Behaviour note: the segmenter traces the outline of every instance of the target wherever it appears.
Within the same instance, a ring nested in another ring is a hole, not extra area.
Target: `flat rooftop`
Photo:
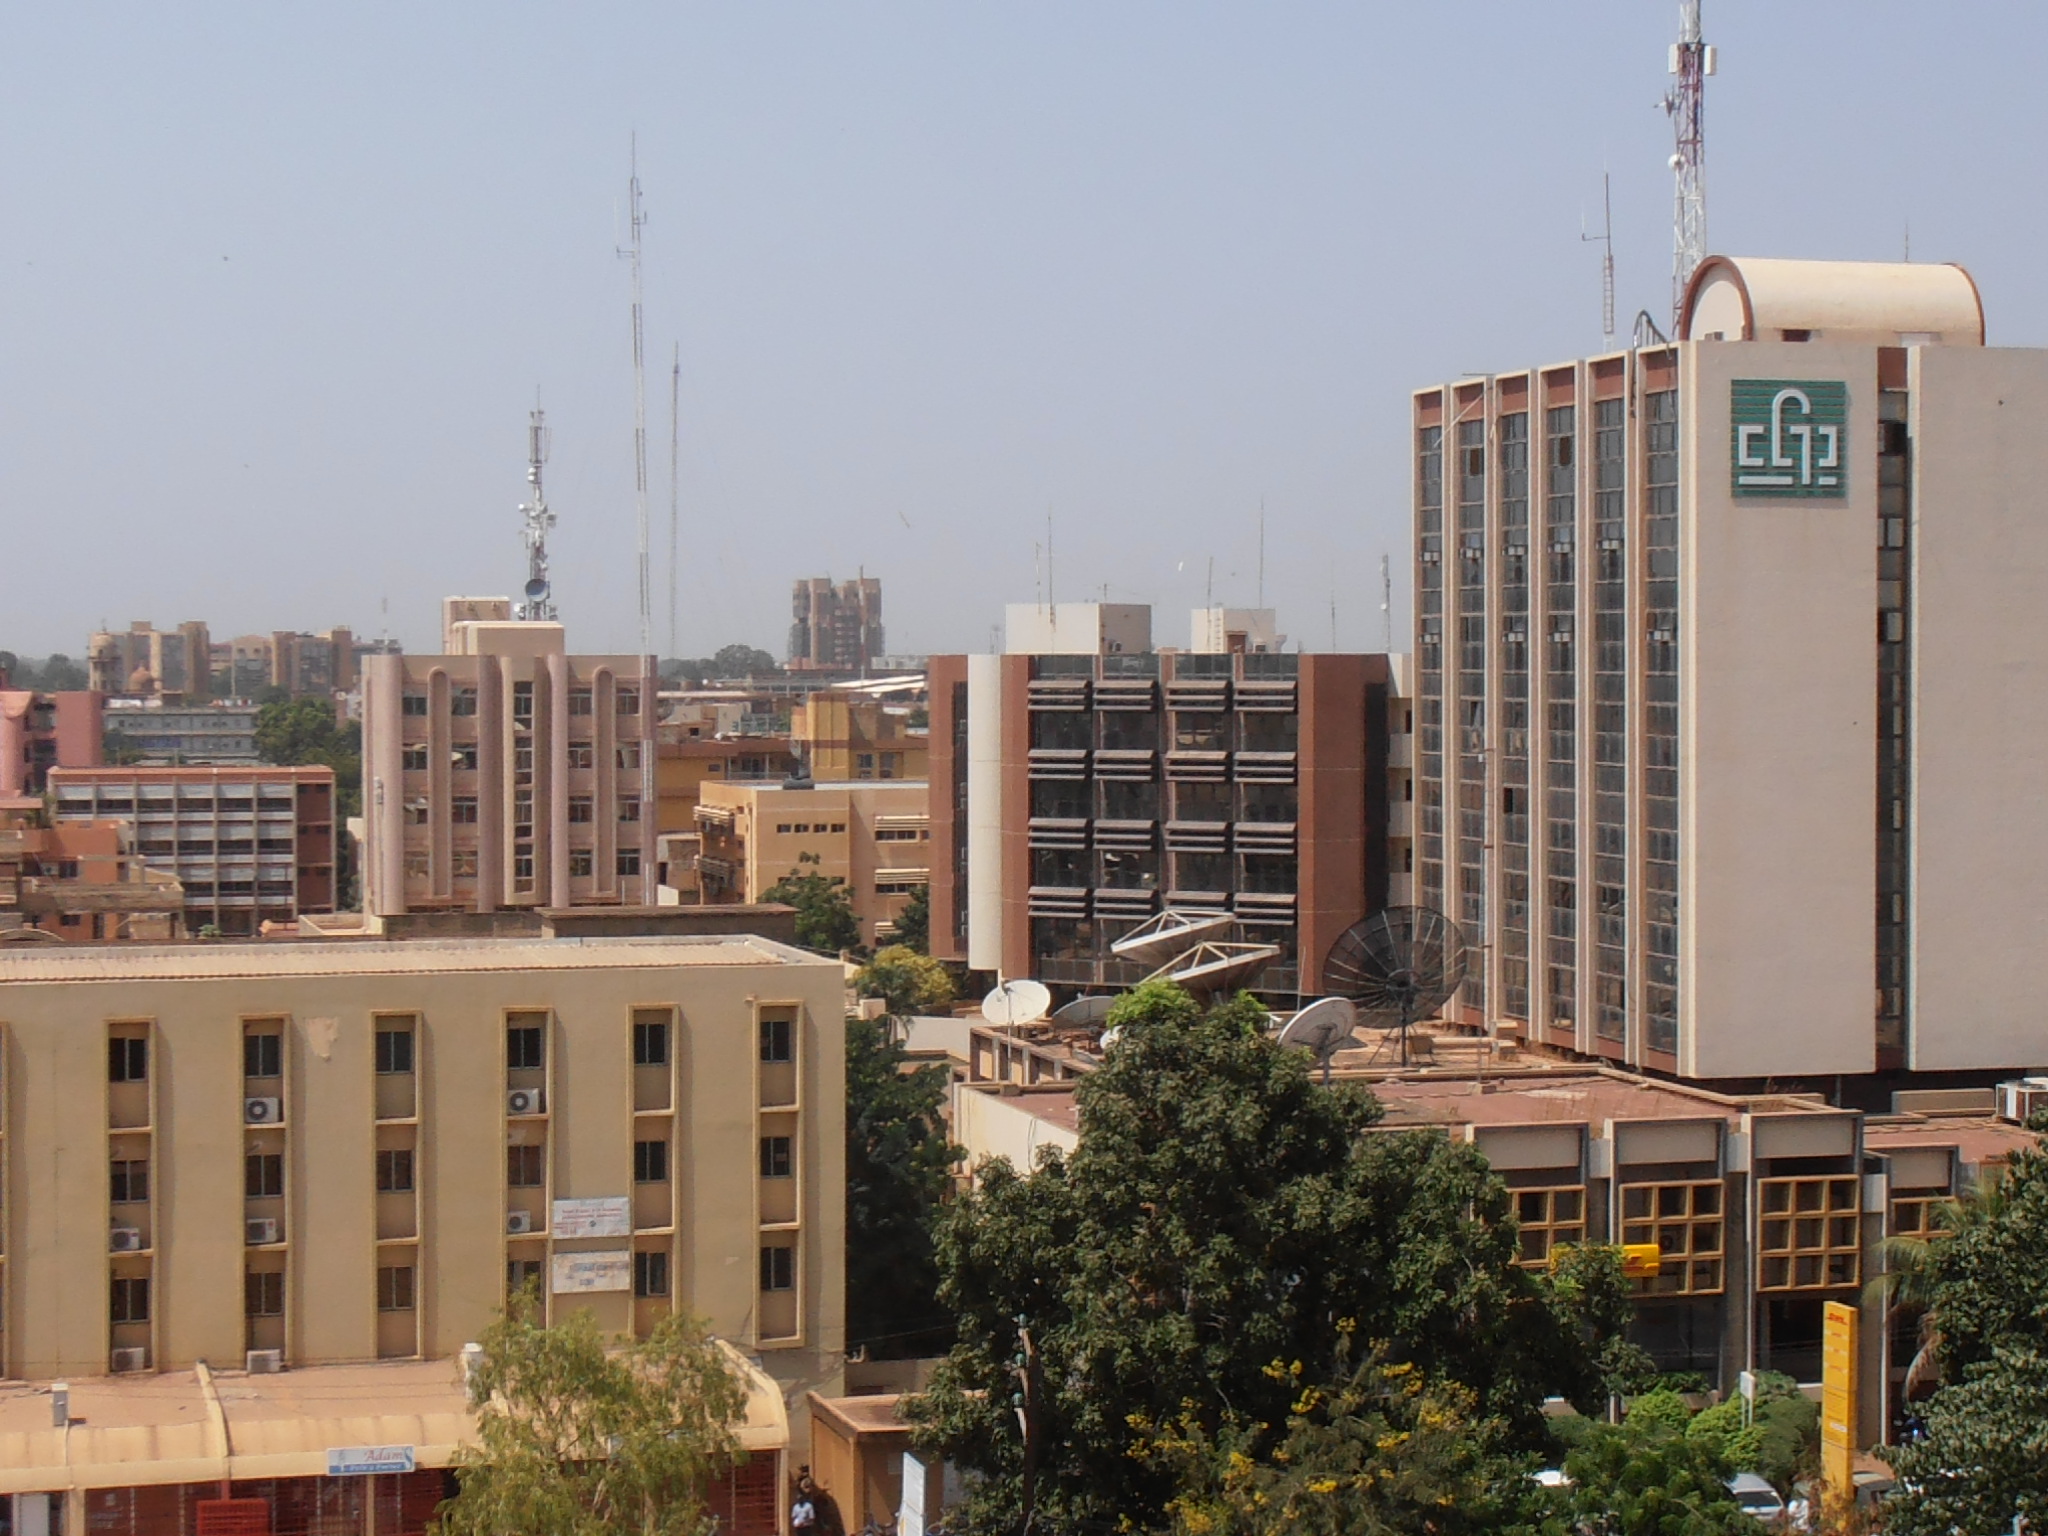
[[[2039,1138],[2022,1126],[1987,1115],[1872,1116],[1865,1121],[1864,1139],[1866,1150],[1879,1153],[1917,1148],[1955,1148],[1959,1161],[1968,1165],[2000,1164],[2008,1160],[2016,1150],[2039,1144]]]
[[[400,941],[298,942],[263,941],[149,945],[69,946],[0,951],[0,984],[190,979],[270,978],[554,970],[691,968],[777,965],[830,967],[837,976],[841,962],[754,935],[546,938],[413,939]]]

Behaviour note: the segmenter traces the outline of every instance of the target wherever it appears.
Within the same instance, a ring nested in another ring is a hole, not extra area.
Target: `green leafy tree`
[[[846,1034],[847,1130],[846,1187],[847,1210],[846,1285],[848,1345],[884,1359],[929,1354],[946,1348],[951,1339],[950,1319],[937,1302],[938,1276],[932,1230],[950,1181],[950,1169],[963,1152],[947,1138],[943,1111],[950,1080],[949,1069],[937,1063],[910,1068],[903,1048],[878,1021],[848,1019]]]
[[[715,678],[739,678],[777,675],[782,669],[771,654],[757,648],[737,643],[721,647],[709,660],[709,674]]]
[[[337,821],[360,814],[362,806],[361,731],[359,721],[338,722],[332,702],[323,697],[278,697],[260,706],[253,731],[258,754],[265,762],[280,765],[325,765],[334,770]],[[352,840],[340,835],[336,840],[338,882],[343,905],[353,904],[357,875],[351,863]]]
[[[1122,1039],[1076,1089],[1081,1138],[1071,1158],[1048,1155],[1028,1174],[997,1160],[979,1171],[979,1187],[950,1207],[938,1236],[941,1300],[959,1316],[959,1339],[911,1410],[922,1443],[981,1475],[966,1514],[971,1528],[1002,1529],[1019,1517],[1028,1480],[1045,1515],[1056,1524],[1160,1523],[1178,1490],[1170,1467],[1132,1456],[1142,1424],[1219,1437],[1232,1424],[1255,1461],[1284,1430],[1302,1382],[1344,1381],[1353,1331],[1432,1382],[1469,1392],[1474,1416],[1499,1423],[1513,1444],[1542,1443],[1541,1401],[1551,1391],[1600,1402],[1603,1338],[1587,1316],[1519,1266],[1507,1192],[1476,1150],[1435,1132],[1371,1133],[1379,1106],[1357,1085],[1318,1086],[1303,1055],[1269,1039],[1264,1010],[1247,996],[1206,1011],[1170,983],[1147,983],[1119,1001],[1109,1017]],[[1029,1457],[1012,1398],[1026,1384]],[[1288,1362],[1287,1380],[1267,1373],[1273,1360]],[[1028,1338],[1021,1378],[1013,1360]]]
[[[901,1018],[947,1006],[956,994],[951,974],[939,962],[906,946],[893,944],[882,949],[855,975],[855,991],[862,998],[882,998],[890,1015]]]
[[[1689,1437],[1668,1413],[1632,1414],[1619,1426],[1582,1420],[1576,1427],[1576,1443],[1563,1465],[1571,1484],[1567,1496],[1568,1520],[1543,1522],[1545,1536],[1587,1531],[1604,1536],[1754,1536],[1759,1527],[1737,1504],[1725,1483],[1731,1469],[1711,1444]]]
[[[538,1295],[530,1288],[482,1336],[483,1357],[468,1386],[478,1425],[478,1444],[461,1455],[459,1494],[439,1508],[437,1529],[446,1536],[706,1536],[716,1525],[704,1502],[704,1490],[737,1456],[736,1426],[745,1410],[744,1384],[723,1351],[686,1318],[665,1318],[647,1338],[616,1346],[607,1342],[588,1311],[578,1311],[551,1327],[537,1323]]]
[[[35,679],[33,683],[18,681],[17,686],[30,687],[47,692],[83,691],[89,687],[90,680],[86,668],[63,653],[54,653],[44,660],[40,669],[34,669],[31,663],[23,662]]]
[[[827,876],[815,867],[820,861],[815,854],[799,854],[799,867],[760,894],[763,902],[785,904],[796,909],[796,943],[807,948],[834,953],[856,949],[860,942],[859,924],[852,907],[851,894],[841,877]]]
[[[928,955],[930,951],[930,884],[921,884],[912,893],[894,923],[893,937],[896,944],[919,953]]]

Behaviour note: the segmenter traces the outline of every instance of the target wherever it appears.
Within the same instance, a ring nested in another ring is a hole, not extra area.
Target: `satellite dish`
[[[1105,1031],[1099,1042],[1101,1052],[1106,1054],[1108,1050],[1120,1041],[1125,1032],[1123,1026],[1118,1026]]]
[[[1119,959],[1156,967],[1183,953],[1202,940],[1218,937],[1230,927],[1233,919],[1228,911],[1189,910],[1169,908],[1140,924],[1111,945],[1112,955]]]
[[[1001,983],[987,994],[981,1006],[982,1015],[991,1024],[999,1026],[1014,1026],[1032,1023],[1045,1017],[1051,1005],[1051,994],[1045,986],[1035,980],[1019,979]]]
[[[1323,990],[1353,1002],[1359,1028],[1399,1032],[1403,1065],[1407,1062],[1407,1032],[1414,1022],[1439,1008],[1457,989],[1466,975],[1466,946],[1460,929],[1444,913],[1425,907],[1390,907],[1362,920],[1341,933],[1324,961]]]
[[[1077,997],[1051,1014],[1052,1022],[1083,1027],[1096,1025],[1105,1021],[1117,998],[1107,995],[1087,995]]]
[[[1229,988],[1244,986],[1282,952],[1278,947],[1267,944],[1205,942],[1195,944],[1148,976],[1145,980],[1164,979],[1172,981],[1191,993],[1207,996]]]
[[[1318,1060],[1326,1086],[1329,1081],[1332,1061],[1337,1052],[1355,1039],[1357,1020],[1355,1006],[1349,998],[1332,995],[1301,1009],[1281,1030],[1277,1040],[1281,1045],[1305,1048]]]
[[[549,584],[546,580],[539,578],[534,578],[525,583],[524,594],[529,601],[537,602],[545,598],[549,591]]]

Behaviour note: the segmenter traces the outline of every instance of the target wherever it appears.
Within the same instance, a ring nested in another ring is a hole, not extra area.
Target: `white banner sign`
[[[624,1237],[631,1234],[630,1203],[629,1197],[600,1197],[593,1198],[557,1200],[552,1205],[552,1232],[557,1239]]]
[[[578,1253],[555,1253],[552,1258],[551,1290],[557,1294],[626,1291],[632,1286],[632,1253],[628,1250]]]
[[[396,1446],[333,1447],[326,1450],[328,1476],[347,1476],[413,1472],[415,1468],[415,1448],[409,1444]]]

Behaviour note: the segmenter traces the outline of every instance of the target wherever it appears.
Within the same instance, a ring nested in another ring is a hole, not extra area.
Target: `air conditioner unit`
[[[149,1368],[147,1347],[114,1348],[110,1353],[110,1371],[115,1374],[144,1371]]]
[[[517,1089],[507,1092],[507,1114],[515,1116],[537,1115],[543,1112],[544,1096],[541,1089]]]
[[[133,1227],[114,1227],[110,1233],[110,1251],[117,1253],[132,1253],[142,1251],[145,1245],[141,1230]]]
[[[273,1218],[252,1218],[245,1220],[245,1244],[251,1246],[275,1244],[280,1240],[280,1222]]]
[[[279,1349],[247,1350],[245,1358],[245,1369],[248,1374],[274,1374],[283,1371],[283,1351]]]
[[[2025,1078],[2004,1082],[1997,1085],[1999,1117],[2022,1125],[2036,1112],[2048,1107],[2048,1077],[2029,1076]]]
[[[273,1097],[245,1098],[245,1123],[254,1125],[269,1124],[278,1124],[282,1122],[282,1099]]]
[[[522,1210],[508,1212],[506,1218],[506,1230],[508,1234],[527,1234],[533,1230],[533,1218],[531,1213]]]

